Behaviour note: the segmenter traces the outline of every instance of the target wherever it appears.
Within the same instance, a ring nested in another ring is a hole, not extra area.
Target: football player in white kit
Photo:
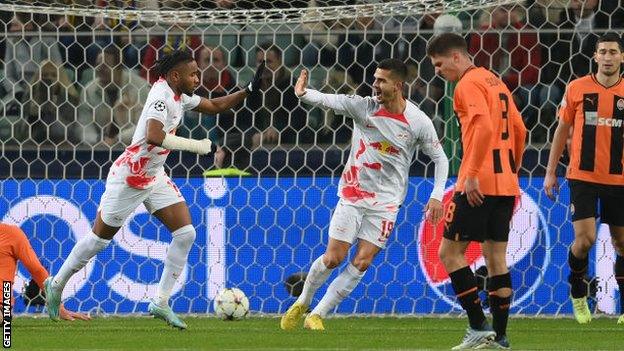
[[[157,292],[148,307],[150,313],[177,328],[184,329],[188,326],[169,308],[169,297],[176,281],[186,264],[188,255],[196,235],[188,208],[180,192],[165,172],[164,165],[170,150],[183,150],[203,155],[208,154],[213,146],[209,139],[195,140],[176,136],[175,133],[185,111],[192,110],[212,115],[225,111],[241,103],[245,98],[259,89],[261,76],[264,69],[264,61],[258,68],[253,79],[245,89],[219,98],[208,99],[192,94],[200,84],[199,69],[191,53],[184,50],[177,50],[157,61],[157,68],[161,78],[152,87],[144,106],[131,143],[110,168],[106,183],[106,189],[102,197],[92,231],[76,244],[56,275],[47,279],[44,284],[47,300],[46,304],[51,320],[58,320],[62,291],[71,276],[85,266],[88,261],[107,246],[129,216],[141,203],[172,232],[172,238],[164,264],[164,270],[158,286]]]
[[[435,165],[435,178],[433,191],[425,209],[429,221],[436,223],[442,218],[443,212],[442,200],[448,172],[448,160],[439,141],[431,119],[415,105],[403,97],[403,88],[407,73],[407,67],[403,62],[395,59],[387,59],[380,62],[374,74],[374,97],[367,97],[325,94],[307,88],[308,71],[302,70],[295,87],[295,94],[305,103],[332,109],[337,113],[352,118],[354,122],[351,151],[339,184],[339,202],[332,216],[329,228],[329,242],[325,253],[314,261],[307,275],[302,293],[281,319],[280,328],[287,330],[296,328],[307,310],[316,291],[326,280],[333,270],[344,261],[351,246],[358,240],[357,251],[352,261],[329,286],[326,293],[304,321],[304,328],[315,330],[324,330],[322,318],[342,301],[357,286],[377,253],[384,248],[394,226],[397,214],[407,192],[410,165],[418,147],[431,158]]]

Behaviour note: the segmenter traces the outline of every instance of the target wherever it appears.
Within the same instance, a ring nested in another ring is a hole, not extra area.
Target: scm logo
[[[590,116],[586,116],[585,123],[587,125],[608,126],[606,127],[618,128],[622,127],[623,121],[622,119],[608,118],[604,117]]]

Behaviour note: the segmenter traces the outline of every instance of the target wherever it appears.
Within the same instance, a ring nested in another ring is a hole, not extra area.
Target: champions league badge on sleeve
[[[154,103],[154,109],[159,112],[165,111],[166,109],[166,105],[164,101],[160,100],[159,100]]]

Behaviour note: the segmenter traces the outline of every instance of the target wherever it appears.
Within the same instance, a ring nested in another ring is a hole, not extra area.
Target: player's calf
[[[470,267],[466,266],[453,272],[452,271],[449,275],[458,300],[467,313],[471,329],[480,330],[487,322],[481,306],[481,300],[478,295],[477,290],[477,284],[475,276]]]
[[[490,277],[489,277],[487,282],[489,295],[490,309],[493,319],[493,328],[497,334],[496,340],[500,340],[506,337],[506,333],[512,296],[512,284],[510,272],[507,273]]]
[[[588,257],[583,258],[579,258],[575,256],[575,255],[570,248],[568,258],[568,262],[570,269],[570,274],[568,278],[570,285],[570,294],[573,299],[578,299],[584,297],[588,295],[589,286],[585,278],[588,266]]]

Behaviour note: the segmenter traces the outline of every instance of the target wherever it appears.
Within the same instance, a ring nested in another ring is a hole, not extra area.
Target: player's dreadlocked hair
[[[169,54],[159,58],[157,62],[155,63],[154,68],[156,71],[158,77],[164,76],[172,69],[177,65],[181,63],[187,63],[193,61],[194,59],[191,52],[188,50],[182,49],[178,49]]]

